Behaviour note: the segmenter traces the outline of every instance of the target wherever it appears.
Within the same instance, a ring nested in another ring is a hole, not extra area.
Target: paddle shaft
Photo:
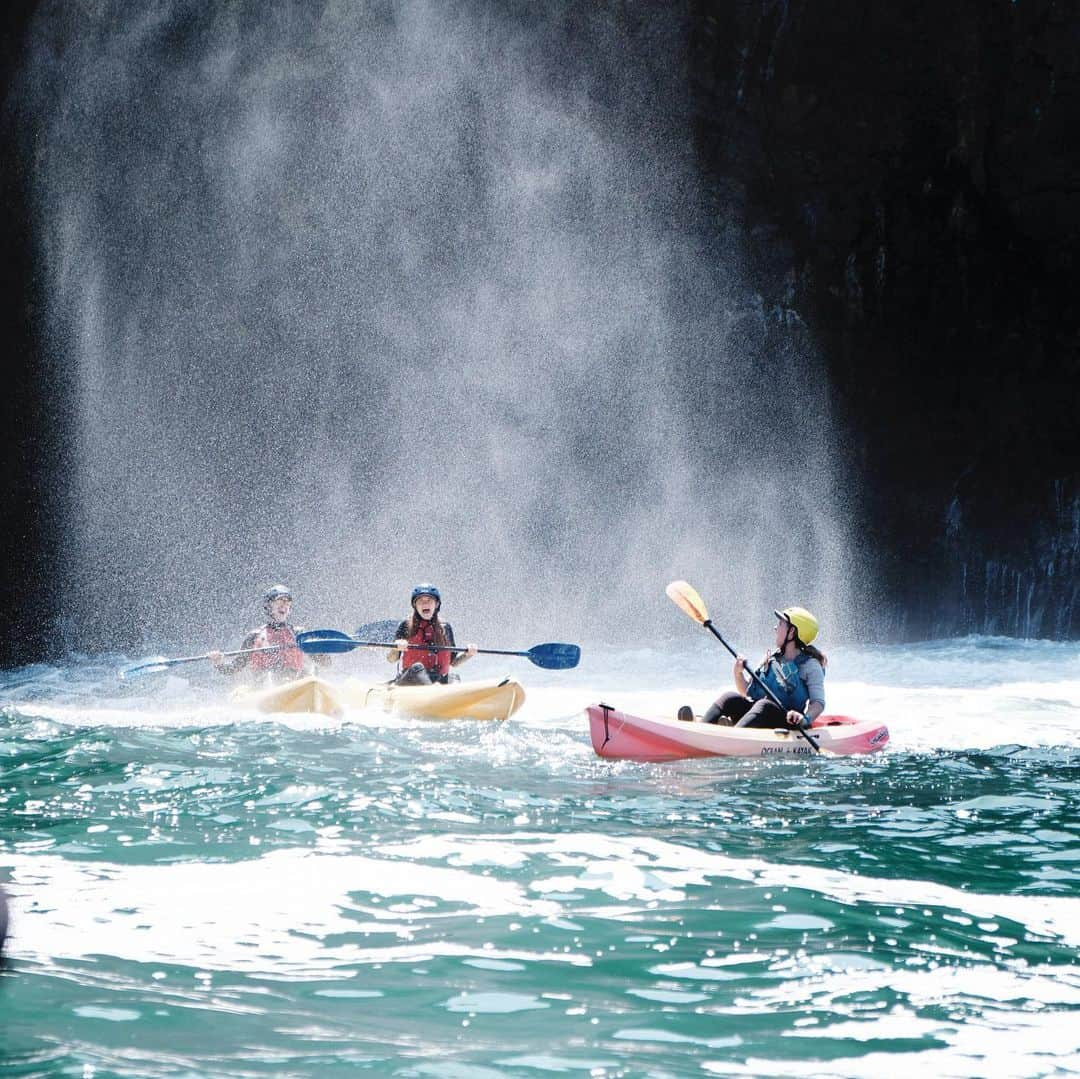
[[[744,668],[751,678],[765,693],[772,702],[786,714],[787,710],[772,690],[744,660]],[[711,632],[737,661],[740,657],[737,652],[723,637],[709,618],[702,623]],[[809,742],[816,752],[821,753],[820,743],[809,732],[801,727],[797,727],[798,732]]]
[[[119,672],[119,678],[127,679],[140,674],[163,671],[177,665],[206,660],[210,659],[210,654],[199,655],[169,659],[163,658],[146,661],[127,668]],[[278,651],[283,646],[275,645],[256,648],[244,649],[220,653],[224,656],[233,656],[250,654],[256,652]]]
[[[390,650],[398,648],[393,642],[381,641],[383,642],[355,640],[347,636],[339,638],[328,638],[328,640],[347,646],[344,650],[350,650],[356,647],[378,648],[385,650]],[[424,646],[414,646],[426,651],[443,651],[464,652],[468,649],[452,646],[422,645]],[[305,642],[301,641],[300,647],[303,651]],[[525,653],[508,653],[507,654],[522,655]]]
[[[292,647],[288,645],[275,645],[220,652],[222,658],[258,653],[279,651],[283,648]],[[209,654],[200,655],[159,661],[157,665],[175,665],[209,659]],[[373,623],[359,628],[369,629],[381,623]],[[373,646],[380,647],[388,647],[384,644]],[[356,642],[359,644],[368,642]]]
[[[469,649],[455,645],[440,645],[405,641],[404,647],[399,647],[398,641],[363,641],[336,630],[311,630],[297,634],[297,644],[306,654],[334,654],[347,652],[357,647],[379,648],[399,653],[410,650],[434,654],[439,652],[468,653]],[[576,667],[580,658],[580,648],[575,645],[553,642],[536,645],[527,650],[476,649],[477,653],[525,658],[535,665],[545,669],[562,670]]]
[[[464,653],[468,649],[458,646],[447,646],[420,644],[409,644],[410,649],[431,652],[446,651],[458,653]],[[475,654],[516,656],[529,658],[529,652],[523,651],[481,649],[478,648]],[[396,649],[396,644],[388,647]]]
[[[409,648],[417,651],[434,652],[446,651],[456,653],[463,653],[469,650],[466,647],[443,645],[413,644],[409,643]],[[384,649],[401,651],[394,642],[378,642],[349,640],[354,647],[372,647]],[[476,649],[477,654],[517,656],[529,658],[529,653],[525,651],[518,651],[483,649]]]
[[[277,651],[285,646],[279,645],[272,646],[267,646],[230,651],[220,652],[221,657],[230,657],[255,653]],[[165,660],[161,662],[173,665],[209,659],[209,654],[203,654],[201,655]]]

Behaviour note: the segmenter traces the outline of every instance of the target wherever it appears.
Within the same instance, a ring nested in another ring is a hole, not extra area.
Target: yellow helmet
[[[810,644],[817,637],[819,630],[818,621],[812,613],[800,606],[790,606],[781,611],[774,611],[778,618],[786,621],[795,628],[798,640],[804,645]]]

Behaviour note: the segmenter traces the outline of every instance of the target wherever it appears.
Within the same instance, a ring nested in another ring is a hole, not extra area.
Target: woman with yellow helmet
[[[810,643],[817,637],[819,626],[815,617],[803,607],[791,606],[775,612],[778,620],[775,629],[775,649],[766,656],[757,673],[784,707],[777,707],[756,682],[748,677],[745,658],[738,657],[734,665],[734,679],[737,691],[724,694],[706,711],[704,722],[742,727],[774,727],[784,724],[805,729],[825,710],[824,673],[827,657]],[[684,709],[680,709],[680,718],[687,718]]]

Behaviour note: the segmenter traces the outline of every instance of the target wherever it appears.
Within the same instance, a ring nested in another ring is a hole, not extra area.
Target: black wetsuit
[[[739,693],[731,691],[724,694],[708,708],[703,718],[704,722],[715,724],[745,727],[775,728],[785,726],[787,713],[768,698],[753,701]]]

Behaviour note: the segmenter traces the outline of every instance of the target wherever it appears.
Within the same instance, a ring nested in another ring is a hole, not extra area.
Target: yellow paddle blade
[[[665,589],[667,596],[689,616],[699,623],[704,624],[708,619],[708,614],[706,606],[699,594],[687,581],[672,581]]]

